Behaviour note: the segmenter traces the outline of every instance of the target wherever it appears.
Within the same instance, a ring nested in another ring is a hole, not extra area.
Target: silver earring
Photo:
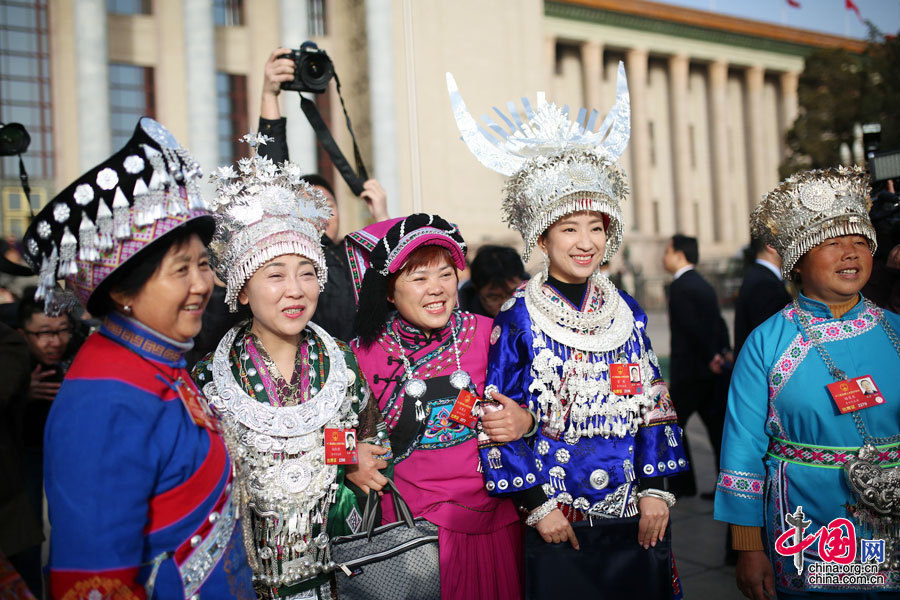
[[[130,305],[124,305],[123,307],[123,311],[126,313],[130,314],[132,310]]]
[[[546,252],[542,250],[542,254],[543,258],[542,257],[543,267],[542,272],[544,281],[546,281],[549,275],[549,256]]]

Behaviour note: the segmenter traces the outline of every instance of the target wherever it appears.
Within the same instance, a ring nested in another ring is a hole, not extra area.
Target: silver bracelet
[[[557,508],[557,501],[554,499],[550,499],[531,512],[526,519],[526,525],[528,526],[535,527],[539,521],[548,515],[555,509]]]
[[[662,500],[666,503],[668,508],[672,508],[676,502],[676,497],[670,492],[665,491],[652,488],[637,492],[636,496],[639,499],[646,497],[654,497]]]

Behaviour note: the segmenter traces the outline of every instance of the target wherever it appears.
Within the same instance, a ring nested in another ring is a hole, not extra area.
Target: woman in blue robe
[[[763,237],[782,255],[784,276],[800,282],[800,297],[752,331],[737,360],[731,382],[714,518],[731,523],[735,549],[740,551],[736,583],[747,598],[779,597],[864,598],[899,594],[897,524],[900,513],[900,407],[900,363],[900,316],[876,307],[858,293],[869,278],[877,240],[865,209],[869,193],[864,171],[839,168],[801,173],[783,182],[764,199],[751,218],[753,233]],[[878,393],[866,395],[859,384],[864,378],[874,383]]]

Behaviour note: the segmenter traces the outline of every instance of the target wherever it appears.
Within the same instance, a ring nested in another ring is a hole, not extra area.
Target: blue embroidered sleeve
[[[763,492],[765,477],[764,458],[768,443],[768,436],[765,429],[768,401],[767,373],[761,342],[765,334],[765,326],[761,326],[752,333],[741,350],[731,380],[724,430],[720,470],[718,478],[714,512],[714,519],[744,526],[762,526],[764,522]]]
[[[495,386],[500,392],[527,407],[528,403],[528,387],[530,380],[530,321],[523,300],[516,297],[514,306],[500,313],[495,320],[491,339],[486,380],[486,386]],[[533,451],[524,438],[505,444],[493,444],[483,433],[479,431],[479,452],[487,491],[493,495],[503,495],[522,491],[542,483],[540,472],[537,468]],[[491,403],[484,403],[483,410],[488,411],[493,408]]]

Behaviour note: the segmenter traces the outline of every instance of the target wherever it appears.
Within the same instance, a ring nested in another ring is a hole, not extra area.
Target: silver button
[[[214,523],[218,520],[220,515],[216,512],[212,512],[208,517],[208,519],[210,523]]]
[[[601,469],[597,469],[592,472],[590,476],[590,482],[591,486],[595,489],[601,489],[605,488],[608,484],[609,480],[609,474],[605,470]]]
[[[199,545],[202,541],[203,537],[199,535],[195,535],[190,539],[190,543],[191,547],[195,547]]]

